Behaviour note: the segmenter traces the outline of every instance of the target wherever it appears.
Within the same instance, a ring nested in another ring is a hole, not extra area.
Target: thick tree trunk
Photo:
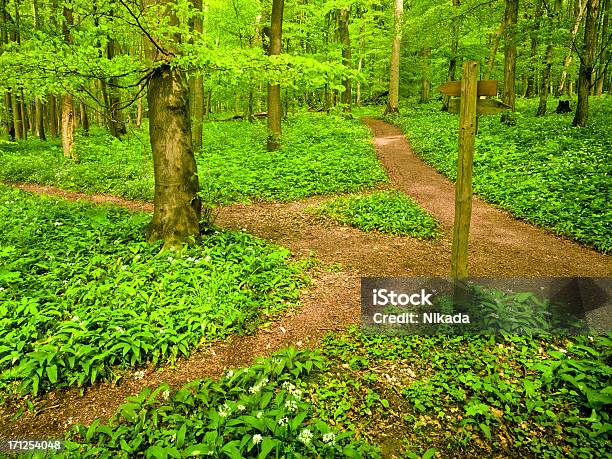
[[[267,151],[273,151],[280,148],[281,136],[281,121],[282,113],[280,85],[276,84],[268,84],[268,128]],[[271,20],[270,42],[269,55],[280,55],[282,42],[282,25],[284,4],[284,0],[273,0]]]
[[[506,0],[505,21],[505,29],[504,52],[505,56],[504,69],[504,79],[503,102],[515,111],[516,87],[516,54],[517,50],[515,41],[515,28],[517,23],[518,13],[518,0]],[[508,124],[513,123],[513,118],[512,113],[504,112],[501,118],[502,122]]]
[[[392,46],[390,69],[389,92],[388,102],[384,114],[399,113],[399,89],[400,67],[400,53],[402,34],[403,0],[395,0],[394,23],[394,34]]]
[[[153,153],[155,181],[154,214],[149,230],[148,240],[152,242],[163,240],[165,249],[173,248],[193,238],[199,238],[199,226],[201,203],[198,195],[199,187],[196,164],[193,153],[189,113],[189,89],[185,77],[180,70],[165,64],[156,69],[150,79],[148,94],[150,139]]]
[[[595,58],[597,46],[597,40],[598,30],[597,23],[599,12],[600,0],[586,0],[587,4],[586,21],[585,25],[584,42],[582,53],[578,85],[578,100],[576,112],[573,122],[574,126],[584,127],[587,125],[589,104],[589,96],[594,68]]]
[[[340,39],[342,46],[342,60],[343,64],[347,69],[351,69],[351,47],[349,31],[349,21],[350,7],[346,7],[338,10],[338,23]],[[351,82],[348,77],[343,80],[344,90],[341,101],[345,106],[344,111],[351,112],[352,94]]]

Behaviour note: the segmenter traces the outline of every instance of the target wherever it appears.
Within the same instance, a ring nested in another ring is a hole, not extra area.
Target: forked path
[[[228,206],[221,210],[216,223],[225,228],[247,228],[249,232],[291,249],[296,257],[313,255],[326,263],[342,263],[342,271],[319,274],[312,288],[303,292],[301,310],[284,316],[267,328],[246,337],[236,337],[195,353],[172,368],[157,371],[147,368],[143,379],[126,379],[117,385],[102,383],[89,388],[81,398],[76,390],[52,392],[40,404],[39,414],[27,413],[15,422],[9,420],[6,413],[0,416],[0,433],[10,432],[12,437],[61,436],[71,423],[88,423],[97,418],[107,419],[128,395],[134,394],[146,386],[154,386],[165,381],[175,388],[195,378],[220,376],[224,369],[248,365],[256,358],[291,345],[314,347],[326,332],[342,329],[359,320],[359,276],[445,276],[449,273],[454,201],[454,184],[421,161],[413,152],[399,129],[380,120],[364,119],[374,133],[377,152],[390,178],[390,187],[407,193],[440,221],[445,235],[435,242],[367,233],[319,220],[306,211],[307,207],[326,198],[319,197],[286,204],[276,203]],[[475,197],[470,238],[470,274],[477,276],[527,277],[540,276],[608,276],[612,271],[612,258],[514,218]],[[26,190],[97,202],[111,202],[138,210],[151,210],[151,205],[102,195],[90,196],[41,186],[21,185]]]

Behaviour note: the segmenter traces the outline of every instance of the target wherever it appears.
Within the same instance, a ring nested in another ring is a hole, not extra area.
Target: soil
[[[82,397],[76,389],[51,392],[36,402],[37,412],[26,412],[17,421],[9,421],[10,413],[0,413],[0,433],[11,433],[6,437],[60,437],[74,423],[89,423],[96,419],[107,420],[127,396],[136,394],[146,386],[156,386],[165,381],[174,388],[197,378],[220,376],[226,369],[247,366],[257,358],[289,346],[314,348],[325,333],[343,330],[347,325],[360,322],[360,277],[401,276],[449,276],[454,206],[454,184],[420,160],[413,152],[399,128],[379,120],[366,118],[365,122],[374,133],[377,153],[390,178],[389,187],[407,193],[441,222],[443,236],[434,242],[365,232],[323,220],[306,211],[309,206],[328,198],[318,197],[290,203],[238,204],[222,208],[215,223],[229,229],[246,228],[250,233],[290,249],[297,258],[313,256],[328,264],[341,264],[339,272],[316,272],[313,287],[303,291],[300,309],[286,314],[267,328],[258,330],[253,336],[235,336],[228,340],[194,352],[190,357],[180,360],[174,367],[158,369],[146,368],[142,379],[126,378],[116,384],[102,383],[88,388]],[[470,274],[483,277],[533,277],[548,276],[605,277],[612,273],[612,258],[519,220],[475,197],[474,201],[470,237]],[[150,203],[129,201],[113,196],[74,193],[47,186],[23,184],[19,188],[34,192],[101,203],[111,202],[134,210],[153,211]]]

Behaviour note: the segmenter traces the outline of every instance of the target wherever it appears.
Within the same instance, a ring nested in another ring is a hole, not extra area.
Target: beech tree
[[[268,132],[267,147],[268,151],[273,151],[280,148],[281,136],[281,124],[282,112],[280,84],[268,83]],[[270,56],[276,56],[281,54],[282,40],[282,24],[283,18],[284,0],[273,0],[271,19],[269,53]]]
[[[515,41],[516,27],[518,15],[519,4],[519,0],[506,0],[505,4],[504,25],[505,34],[504,47],[504,77],[503,102],[515,111],[516,87],[516,63],[517,47]],[[504,112],[501,117],[502,122],[507,123],[513,122],[511,113]]]
[[[402,34],[403,0],[395,0],[394,21],[394,32],[392,46],[389,79],[389,93],[387,106],[385,110],[385,114],[395,113],[399,113],[399,91],[400,69],[400,53]]]

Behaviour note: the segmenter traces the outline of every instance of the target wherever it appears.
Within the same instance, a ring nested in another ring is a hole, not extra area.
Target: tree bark
[[[281,122],[282,112],[280,86],[279,84],[268,84],[268,128],[267,151],[273,151],[280,148],[281,136]],[[273,0],[271,20],[269,55],[280,55],[282,43],[282,25],[284,4],[284,0]]]
[[[569,44],[568,48],[569,48],[568,52],[565,58],[559,84],[556,92],[556,96],[559,97],[563,94],[564,89],[569,67],[573,59],[573,45],[583,19],[587,6],[587,2],[590,0],[578,0],[579,2],[576,14],[576,18],[573,29],[570,34]]]
[[[448,81],[456,81],[457,56],[459,43],[459,25],[455,19],[451,25],[451,55],[449,59],[448,76]],[[450,96],[444,94],[443,98],[443,102],[442,111],[448,111],[448,108],[450,100]],[[460,7],[460,0],[452,0],[453,7]]]
[[[203,78],[202,74],[197,72],[193,77],[191,81],[191,89],[192,115],[193,119],[192,128],[192,135],[193,149],[195,153],[199,153],[202,147],[203,124],[204,108],[204,97]],[[201,16],[195,16],[193,23],[193,28],[197,35],[203,33],[203,22]],[[193,6],[198,12],[198,13],[202,11],[202,0],[193,0]],[[208,7],[204,7],[206,11]]]
[[[117,88],[118,82],[116,77],[110,77],[108,83],[109,84],[104,86],[108,93],[108,108],[109,126],[111,134],[116,138],[120,138],[127,133],[127,129],[121,109],[121,103]],[[116,41],[113,37],[108,37],[107,46],[107,58],[111,61],[117,54],[117,46]]]
[[[80,115],[83,132],[85,136],[89,135],[89,118],[87,112],[87,108],[84,102],[80,100]]]
[[[155,183],[154,204],[154,214],[148,230],[148,240],[152,242],[163,240],[162,250],[178,248],[183,242],[196,242],[200,237],[201,200],[198,195],[199,187],[196,162],[193,153],[189,99],[189,87],[186,76],[180,68],[172,65],[179,39],[178,35],[168,39],[167,44],[155,35],[155,29],[149,31],[154,42],[147,40],[146,53],[147,59],[156,65],[150,77],[147,96],[149,111],[149,132],[153,158]],[[160,20],[167,20],[172,25],[179,25],[179,20],[175,13],[169,6],[168,0],[153,0],[152,4],[166,7],[164,13]]]
[[[420,103],[428,103],[430,99],[430,91],[431,87],[430,78],[430,64],[429,57],[431,53],[431,49],[428,47],[421,49],[421,88]]]
[[[340,39],[342,46],[342,60],[343,64],[347,69],[351,69],[351,47],[349,31],[349,23],[350,7],[346,7],[338,10],[338,23]],[[341,102],[345,105],[344,110],[346,112],[351,112],[352,95],[351,80],[347,77],[343,80],[344,90],[342,94]]]
[[[515,112],[516,87],[516,54],[517,50],[515,41],[515,28],[517,23],[519,2],[516,0],[506,0],[506,6],[504,24],[505,22],[505,29],[504,52],[505,56],[504,69],[504,79],[503,102],[512,108],[512,112]],[[508,124],[513,123],[513,116],[507,112],[502,113],[501,122]]]
[[[388,103],[385,110],[385,114],[399,113],[399,89],[400,67],[400,53],[402,34],[403,0],[395,0],[394,21],[394,32],[391,55]]]
[[[539,38],[541,17],[543,13],[543,6],[542,2],[538,2],[535,11],[535,15],[533,27],[531,31],[530,38],[531,43],[529,68],[527,78],[527,84],[525,92],[525,97],[528,98],[534,97],[536,85],[535,83],[536,75],[536,69],[535,62],[538,54],[539,42]]]
[[[487,62],[487,69],[484,75],[483,80],[489,80],[492,73],[493,68],[497,52],[501,38],[505,30],[506,25],[505,22],[505,17],[504,17],[496,34],[494,40]]]
[[[600,0],[587,0],[585,30],[578,85],[578,100],[576,112],[573,122],[574,126],[584,127],[587,125],[589,104],[589,96],[594,68],[597,45],[597,40],[598,30],[597,23],[599,12]]]
[[[610,0],[605,0],[604,9],[604,14],[602,28],[602,34],[600,63],[599,67],[596,90],[596,95],[600,97],[603,93],[605,80],[607,75],[608,55],[608,47],[610,44],[611,38],[609,35],[609,20]]]
[[[61,121],[62,127],[62,139],[63,153],[65,157],[69,157],[78,162],[79,159],[73,147],[74,143],[74,136],[75,122],[73,96],[66,92],[62,97],[61,102],[61,107],[62,117]],[[64,41],[69,44],[72,43],[72,38],[70,32],[70,28],[73,23],[73,17],[72,10],[65,4],[63,8],[63,31]]]

